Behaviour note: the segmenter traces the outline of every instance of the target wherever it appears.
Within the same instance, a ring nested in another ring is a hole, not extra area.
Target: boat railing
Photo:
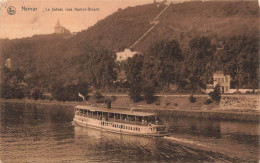
[[[86,117],[94,118],[99,120],[103,120],[111,122],[125,123],[126,124],[139,125],[148,126],[152,124],[154,125],[156,123],[142,122],[138,121],[134,121],[123,119],[111,118],[99,116],[96,115],[84,114],[80,112],[75,112],[76,115]],[[160,124],[162,123],[157,123]]]

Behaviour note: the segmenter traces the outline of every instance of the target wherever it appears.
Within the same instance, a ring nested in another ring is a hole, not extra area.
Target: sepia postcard
[[[259,0],[72,0],[0,0],[0,137],[0,163],[20,163],[35,162],[39,163],[60,162],[167,162],[260,162],[259,138],[260,134],[259,79]]]

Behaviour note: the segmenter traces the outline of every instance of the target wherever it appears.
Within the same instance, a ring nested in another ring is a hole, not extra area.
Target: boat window
[[[106,121],[108,117],[108,112],[103,112],[103,117]]]
[[[127,121],[127,115],[125,114],[121,114],[121,118],[123,121]]]
[[[141,116],[137,116],[137,122],[142,122],[143,117]]]
[[[135,116],[133,115],[129,115],[128,118],[129,121],[135,121]]]
[[[120,119],[120,114],[115,113],[116,119]]]
[[[114,118],[114,113],[110,113],[109,116],[109,118]]]
[[[151,116],[147,117],[147,122],[150,123],[154,123],[155,121],[155,117],[154,116]]]

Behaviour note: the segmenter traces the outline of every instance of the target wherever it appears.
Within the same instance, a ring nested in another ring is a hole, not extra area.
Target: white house
[[[117,57],[117,61],[121,62],[122,61],[127,60],[129,58],[133,57],[134,55],[140,53],[135,51],[133,53],[130,49],[126,49],[122,52],[118,52],[116,53]]]
[[[230,75],[225,75],[222,71],[218,71],[214,73],[213,72],[213,77],[214,83],[212,84],[207,84],[206,87],[206,93],[208,93],[214,90],[214,88],[217,84],[221,87],[220,88],[221,93],[230,93],[230,79],[231,81]]]

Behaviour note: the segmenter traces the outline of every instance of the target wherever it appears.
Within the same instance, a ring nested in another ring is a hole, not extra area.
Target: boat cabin
[[[118,122],[123,123],[141,125],[149,125],[154,124],[158,125],[162,123],[160,121],[159,119],[155,113],[141,112],[124,110],[114,109],[100,108],[88,106],[80,106],[80,105],[75,107],[75,115],[79,115],[80,116],[93,118],[99,120],[114,122]]]

